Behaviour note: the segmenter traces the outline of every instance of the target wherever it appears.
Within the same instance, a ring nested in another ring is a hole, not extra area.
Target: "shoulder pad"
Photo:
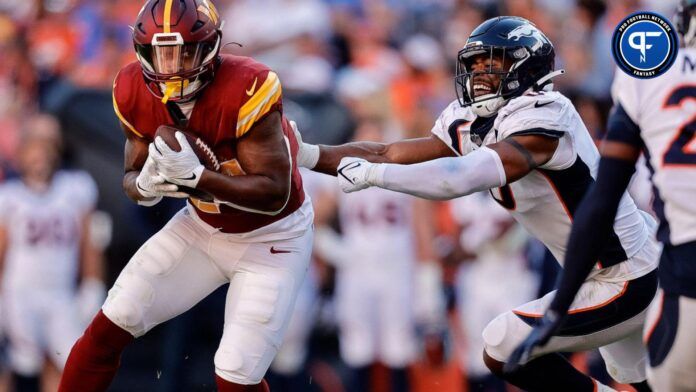
[[[276,110],[282,110],[282,88],[278,75],[265,65],[249,57],[227,55],[223,57],[220,70],[216,78],[228,79],[236,84],[232,86],[242,96],[239,102],[237,123],[235,137],[239,138],[246,134],[254,125],[268,114]]]
[[[573,105],[566,97],[556,91],[532,93],[511,99],[499,112],[494,125],[498,133],[498,141],[514,134],[534,132],[551,136],[560,137],[569,130],[569,119],[573,111]]]
[[[446,107],[441,113],[430,132],[435,135],[448,145],[456,154],[461,155],[464,153],[461,143],[461,134],[458,129],[460,125],[470,123],[474,121],[476,117],[469,107],[462,107],[457,99]]]

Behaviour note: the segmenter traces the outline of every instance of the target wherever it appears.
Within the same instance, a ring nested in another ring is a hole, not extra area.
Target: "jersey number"
[[[689,121],[682,125],[672,143],[666,150],[663,156],[663,166],[670,165],[696,165],[696,115],[691,117]],[[673,108],[680,107],[689,99],[696,99],[696,85],[688,85],[680,87],[673,91],[664,104],[662,108]]]

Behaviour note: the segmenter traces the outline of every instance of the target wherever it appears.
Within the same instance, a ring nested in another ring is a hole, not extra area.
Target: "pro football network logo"
[[[676,31],[669,20],[656,13],[648,12],[637,12],[627,17],[617,26],[612,39],[612,51],[615,61],[621,70],[634,77],[644,79],[657,77],[667,71],[674,63],[678,49],[678,40]]]

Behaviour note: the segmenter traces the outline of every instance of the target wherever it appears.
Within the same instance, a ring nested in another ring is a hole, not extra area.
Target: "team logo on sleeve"
[[[648,12],[637,12],[627,17],[619,24],[614,32],[612,40],[612,51],[615,61],[621,70],[631,76],[644,79],[657,77],[667,71],[674,63],[678,49],[678,40],[676,31],[669,20],[656,13]]]

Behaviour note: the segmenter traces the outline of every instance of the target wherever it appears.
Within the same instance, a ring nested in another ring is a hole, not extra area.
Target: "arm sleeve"
[[[601,158],[599,166],[597,179],[586,195],[574,214],[575,218],[569,239],[565,258],[564,269],[557,287],[558,290],[549,308],[561,314],[565,314],[570,307],[576,294],[596,263],[610,235],[619,204],[635,169],[635,164],[626,160],[611,158]]]
[[[503,165],[497,153],[486,146],[462,157],[456,157],[442,158],[413,165],[379,164],[378,170],[382,172],[372,184],[382,188],[409,194],[426,199],[441,200],[451,199],[477,192],[505,185],[506,177]]]
[[[641,137],[640,127],[630,117],[621,103],[617,103],[612,109],[608,120],[606,140],[625,143],[639,148],[643,148],[643,141]]]

